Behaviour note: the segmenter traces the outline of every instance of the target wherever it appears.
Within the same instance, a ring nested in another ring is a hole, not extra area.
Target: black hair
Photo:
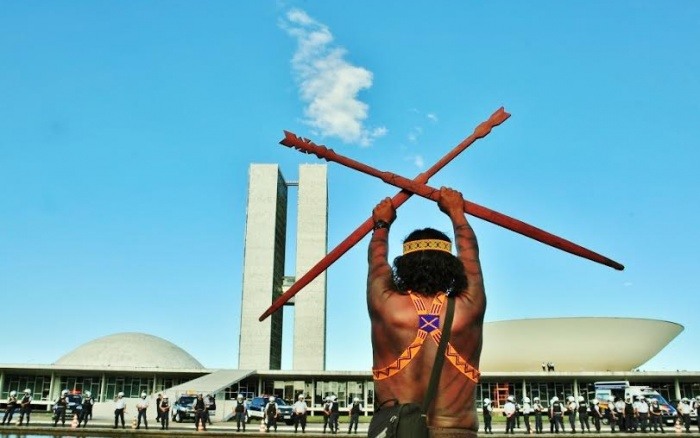
[[[451,295],[459,294],[467,288],[467,280],[462,262],[455,256],[444,251],[432,250],[420,250],[396,257],[393,264],[393,279],[398,290],[402,292],[410,291],[427,296],[433,296],[440,292],[444,292]],[[413,231],[405,238],[403,243],[425,239],[436,239],[451,242],[450,238],[442,232],[431,228],[425,228]]]

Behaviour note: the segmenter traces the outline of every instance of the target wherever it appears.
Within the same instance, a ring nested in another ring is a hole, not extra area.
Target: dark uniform
[[[82,406],[81,413],[80,411],[79,418],[78,427],[80,427],[80,424],[83,423],[83,427],[86,427],[88,422],[89,417],[91,417],[94,400],[90,395],[85,395],[82,400],[81,406]]]
[[[578,408],[579,421],[581,428],[582,433],[586,431],[590,432],[589,420],[588,407],[584,400],[579,399],[579,403]]]
[[[201,422],[202,430],[206,430],[206,405],[202,395],[200,393],[192,406],[195,412],[195,429],[198,429]]]
[[[665,433],[663,426],[662,415],[662,411],[658,401],[654,400],[651,405],[649,410],[651,422],[651,426],[656,433],[660,427],[661,432]]]
[[[32,397],[30,392],[25,391],[23,398],[20,401],[20,412],[19,425],[21,426],[23,423],[26,414],[26,421],[25,425],[28,426],[30,421],[31,407]]]
[[[560,433],[559,432],[560,427],[563,433],[564,430],[563,419],[563,409],[562,405],[560,401],[557,400],[552,403],[550,410],[550,414],[553,428],[556,433]]]
[[[56,426],[60,418],[63,427],[65,424],[66,411],[68,406],[68,402],[65,395],[61,395],[61,396],[54,406],[54,426]]]
[[[490,400],[486,399],[484,402],[483,407],[484,430],[485,433],[492,434],[492,408]]]
[[[278,411],[276,401],[272,400],[268,402],[265,408],[266,424],[266,431],[269,431],[272,426],[276,432],[277,430],[277,419]]]
[[[156,422],[160,422],[161,416],[161,412],[159,408],[163,399],[162,394],[159,393],[156,400],[156,419],[155,417]]]
[[[625,432],[632,432],[636,430],[635,417],[635,412],[634,407],[630,399],[626,399],[624,410]]]
[[[535,433],[540,434],[543,432],[542,412],[544,408],[540,402],[539,397],[534,399],[533,409],[535,417]]]
[[[348,430],[348,434],[351,433],[354,423],[354,430],[356,434],[359,422],[359,418],[361,411],[361,405],[359,401],[354,400],[350,408],[350,421]]]
[[[332,433],[337,434],[339,426],[339,404],[334,396],[331,402],[329,423],[330,422]]]
[[[600,412],[600,408],[597,400],[594,400],[590,408],[590,416],[593,422],[595,430],[599,433],[601,430],[601,421],[602,413]]]
[[[323,425],[323,433],[326,433],[326,429],[329,424],[331,403],[330,399],[328,398],[324,404],[323,407],[324,424]],[[331,432],[332,430],[332,424],[331,427]]]
[[[7,403],[5,413],[3,417],[2,424],[5,425],[7,421],[8,426],[11,423],[13,415],[18,403],[16,395],[10,394]]]
[[[237,398],[236,404],[234,410],[237,428],[237,432],[240,432],[242,425],[243,432],[245,432],[246,424],[246,417],[245,419],[246,407],[245,400],[242,398]]]
[[[169,429],[169,417],[170,405],[168,397],[163,397],[165,398],[161,398],[160,402],[157,406],[158,413],[160,420],[161,426],[161,430],[165,430]]]

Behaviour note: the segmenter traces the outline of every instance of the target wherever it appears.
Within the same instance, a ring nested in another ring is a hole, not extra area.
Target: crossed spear
[[[414,194],[436,202],[439,200],[439,190],[426,184],[431,177],[478,139],[483,138],[494,128],[511,116],[501,107],[475,129],[473,133],[426,171],[412,180],[390,172],[382,171],[339,154],[323,146],[317,145],[308,139],[301,138],[290,132],[284,130],[285,138],[279,142],[285,146],[296,149],[303,153],[312,154],[327,161],[332,161],[377,178],[402,190],[392,198],[392,203],[397,209]],[[526,223],[472,202],[464,200],[464,212],[564,251],[622,271],[625,267],[617,262],[572,242]],[[354,231],[292,285],[284,294],[280,295],[258,319],[262,321],[278,310],[290,299],[369,233],[374,225],[370,216]]]

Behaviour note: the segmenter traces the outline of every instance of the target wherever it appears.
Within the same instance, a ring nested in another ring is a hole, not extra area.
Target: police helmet
[[[238,400],[243,400],[244,398],[245,397],[241,394],[238,394],[237,397]]]
[[[699,395],[695,397],[696,399],[696,400],[700,401],[700,395]]]
[[[511,395],[510,395],[507,397],[507,401],[512,402],[514,402],[514,397]]]
[[[30,394],[31,392],[32,391],[28,388],[24,390],[25,395],[26,394]]]
[[[119,397],[124,397],[124,392],[120,392],[116,395]]]
[[[492,401],[488,398],[484,398],[483,403],[486,404],[490,404],[491,402]]]
[[[578,397],[578,401],[581,402],[583,402],[585,400],[584,397],[579,395]]]
[[[275,402],[276,399],[275,396],[270,396],[269,398],[269,402]]]
[[[141,398],[146,398],[147,394],[146,392],[142,392],[141,394]]]
[[[10,396],[15,396],[17,392],[15,390],[11,390],[13,391],[10,391]]]
[[[657,399],[652,399],[651,402],[652,404],[657,405],[659,403]]]
[[[68,395],[69,391],[66,389],[64,389],[61,394],[61,395],[66,396],[64,395]]]
[[[592,398],[592,402],[594,405],[598,405],[599,404],[599,400],[594,398],[593,400]]]
[[[89,391],[85,391],[85,395],[88,397],[91,397],[91,392]]]
[[[332,395],[331,397],[331,401],[335,401],[337,400],[337,396],[336,395]]]
[[[534,402],[539,402],[540,400],[540,398],[539,397],[535,397],[533,398]]]
[[[163,398],[164,400],[168,400],[169,399],[168,395],[164,395]]]
[[[642,395],[640,395],[639,398],[640,401],[644,401],[646,398]]]
[[[361,400],[357,397],[354,397],[353,400],[354,403],[357,403]]]
[[[523,401],[525,402],[523,403],[530,403],[531,401],[529,397],[524,397]]]
[[[303,401],[305,398],[304,394],[299,394],[298,399],[298,400]]]
[[[686,403],[690,402],[689,401],[689,400],[687,397],[683,397],[681,400],[681,402]]]
[[[559,400],[560,399],[556,396],[555,396],[553,397],[552,398],[552,402],[558,402]]]

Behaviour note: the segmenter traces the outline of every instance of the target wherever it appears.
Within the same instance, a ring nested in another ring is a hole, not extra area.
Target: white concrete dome
[[[90,367],[98,369],[121,368],[148,368],[171,369],[203,369],[203,365],[187,352],[171,342],[152,335],[141,333],[119,333],[102,337],[86,343],[80,346],[58,359],[54,364],[60,366],[69,366]]]
[[[684,329],[682,325],[666,321],[652,319],[605,317],[570,317],[511,320],[485,323],[480,367],[481,371],[494,372],[532,372],[541,371],[541,362],[553,362],[557,371],[581,372],[610,371],[629,371],[640,366],[652,358]]]

